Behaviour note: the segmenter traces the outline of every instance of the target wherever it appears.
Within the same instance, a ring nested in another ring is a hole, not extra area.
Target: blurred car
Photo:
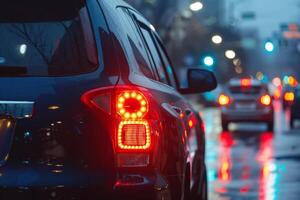
[[[228,82],[224,87],[224,92],[218,97],[218,102],[221,107],[221,114],[222,126],[223,130],[228,130],[228,126],[230,122],[266,122],[269,131],[273,131],[273,118],[274,112],[271,95],[269,93],[267,86],[259,81],[249,78],[242,79],[233,79]]]
[[[291,112],[290,110],[291,114],[290,123],[291,128],[294,128],[295,126],[295,121],[300,119],[300,87],[298,87],[296,88],[294,93],[295,97],[294,101],[291,107]]]
[[[207,186],[205,160],[205,138],[202,119],[182,94],[198,93],[213,90],[216,86],[216,80],[212,72],[199,69],[189,69],[185,79],[190,83],[186,88],[180,88],[162,42],[150,23],[137,11],[122,1],[100,0],[67,0],[33,1],[29,0],[25,2],[6,1],[1,4],[0,29],[0,134],[0,195],[2,200],[22,199],[26,200],[53,199],[67,200],[72,199],[163,199],[176,200],[192,198],[199,199],[207,199]]]

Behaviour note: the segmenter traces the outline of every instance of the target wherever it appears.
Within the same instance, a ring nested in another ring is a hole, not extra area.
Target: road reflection
[[[260,200],[264,200],[275,199],[275,192],[276,190],[275,185],[276,175],[277,174],[273,173],[276,167],[275,163],[272,159],[273,155],[272,143],[273,139],[273,134],[271,133],[265,133],[260,136],[260,146],[257,157],[257,160],[260,166],[260,170],[259,189],[259,198]]]
[[[266,132],[264,125],[250,124],[233,125],[230,132],[221,132],[219,112],[217,109],[211,109],[203,113],[203,117],[206,124],[206,161],[208,173],[209,189],[209,199],[216,200],[254,199],[265,200],[271,200],[282,199],[277,197],[283,195],[278,193],[280,190],[280,183],[282,176],[278,171],[284,172],[285,166],[276,159],[274,143],[279,141],[284,137],[282,131],[286,129],[286,119],[278,119],[276,116],[276,133]],[[284,114],[275,113],[276,115],[285,118]]]
[[[289,129],[289,110],[283,110],[279,102],[274,102],[275,114],[275,132],[266,132],[267,127],[263,124],[247,123],[230,124],[229,132],[223,132],[221,126],[220,111],[216,108],[208,108],[202,111],[203,117],[206,127],[206,160],[209,188],[209,200],[238,200],[242,199],[251,200],[295,200],[299,199],[300,193],[300,176],[299,172],[300,166],[300,127],[293,129]]]
[[[273,148],[272,150],[273,133],[267,132],[257,133],[255,134],[247,132],[223,132],[219,134],[219,153],[217,157],[218,160],[217,165],[217,179],[212,182],[211,186],[214,193],[219,194],[220,199],[228,199],[224,197],[230,197],[230,199],[239,199],[243,198],[250,199],[257,199],[264,200],[275,199],[274,196],[274,181],[276,177],[271,173],[275,166],[272,160]]]

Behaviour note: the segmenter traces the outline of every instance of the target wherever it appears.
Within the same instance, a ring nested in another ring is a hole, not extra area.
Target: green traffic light
[[[267,41],[264,46],[265,50],[268,52],[273,52],[275,48],[273,42],[269,41]]]

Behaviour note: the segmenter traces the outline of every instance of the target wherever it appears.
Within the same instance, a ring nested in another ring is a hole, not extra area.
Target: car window
[[[176,84],[175,75],[173,71],[173,68],[168,58],[164,48],[162,44],[158,38],[157,37],[153,37],[155,38],[155,42],[161,56],[161,60],[162,59],[164,64],[164,68],[165,68],[169,78],[171,85],[175,88],[176,88]]]
[[[141,26],[141,30],[145,40],[150,53],[151,57],[152,58],[154,63],[159,77],[159,81],[165,83],[165,84],[169,84],[164,68],[163,63],[154,42],[153,37],[151,34],[150,30],[143,26]]]
[[[153,65],[150,60],[146,51],[144,47],[143,41],[138,32],[138,30],[129,12],[124,8],[118,8],[121,9],[123,13],[125,18],[124,19],[125,23],[128,24],[127,29],[126,27],[127,35],[128,39],[133,52],[134,58],[140,71],[147,77],[155,80],[156,78],[154,70],[151,66]]]
[[[8,13],[1,14],[0,21],[0,76],[59,76],[86,73],[96,69],[98,64],[95,44],[87,9],[83,6],[79,7],[69,8],[73,11],[62,12],[52,16],[51,9],[46,12],[41,13],[37,8],[30,8],[28,12],[12,15]]]

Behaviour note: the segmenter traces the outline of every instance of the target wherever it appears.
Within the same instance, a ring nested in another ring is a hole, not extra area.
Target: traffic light
[[[205,56],[203,59],[203,61],[204,65],[208,67],[212,67],[215,63],[215,61],[213,57],[211,56]]]
[[[275,47],[274,43],[271,41],[266,41],[264,45],[264,47],[266,51],[271,53],[272,52],[274,51]]]

